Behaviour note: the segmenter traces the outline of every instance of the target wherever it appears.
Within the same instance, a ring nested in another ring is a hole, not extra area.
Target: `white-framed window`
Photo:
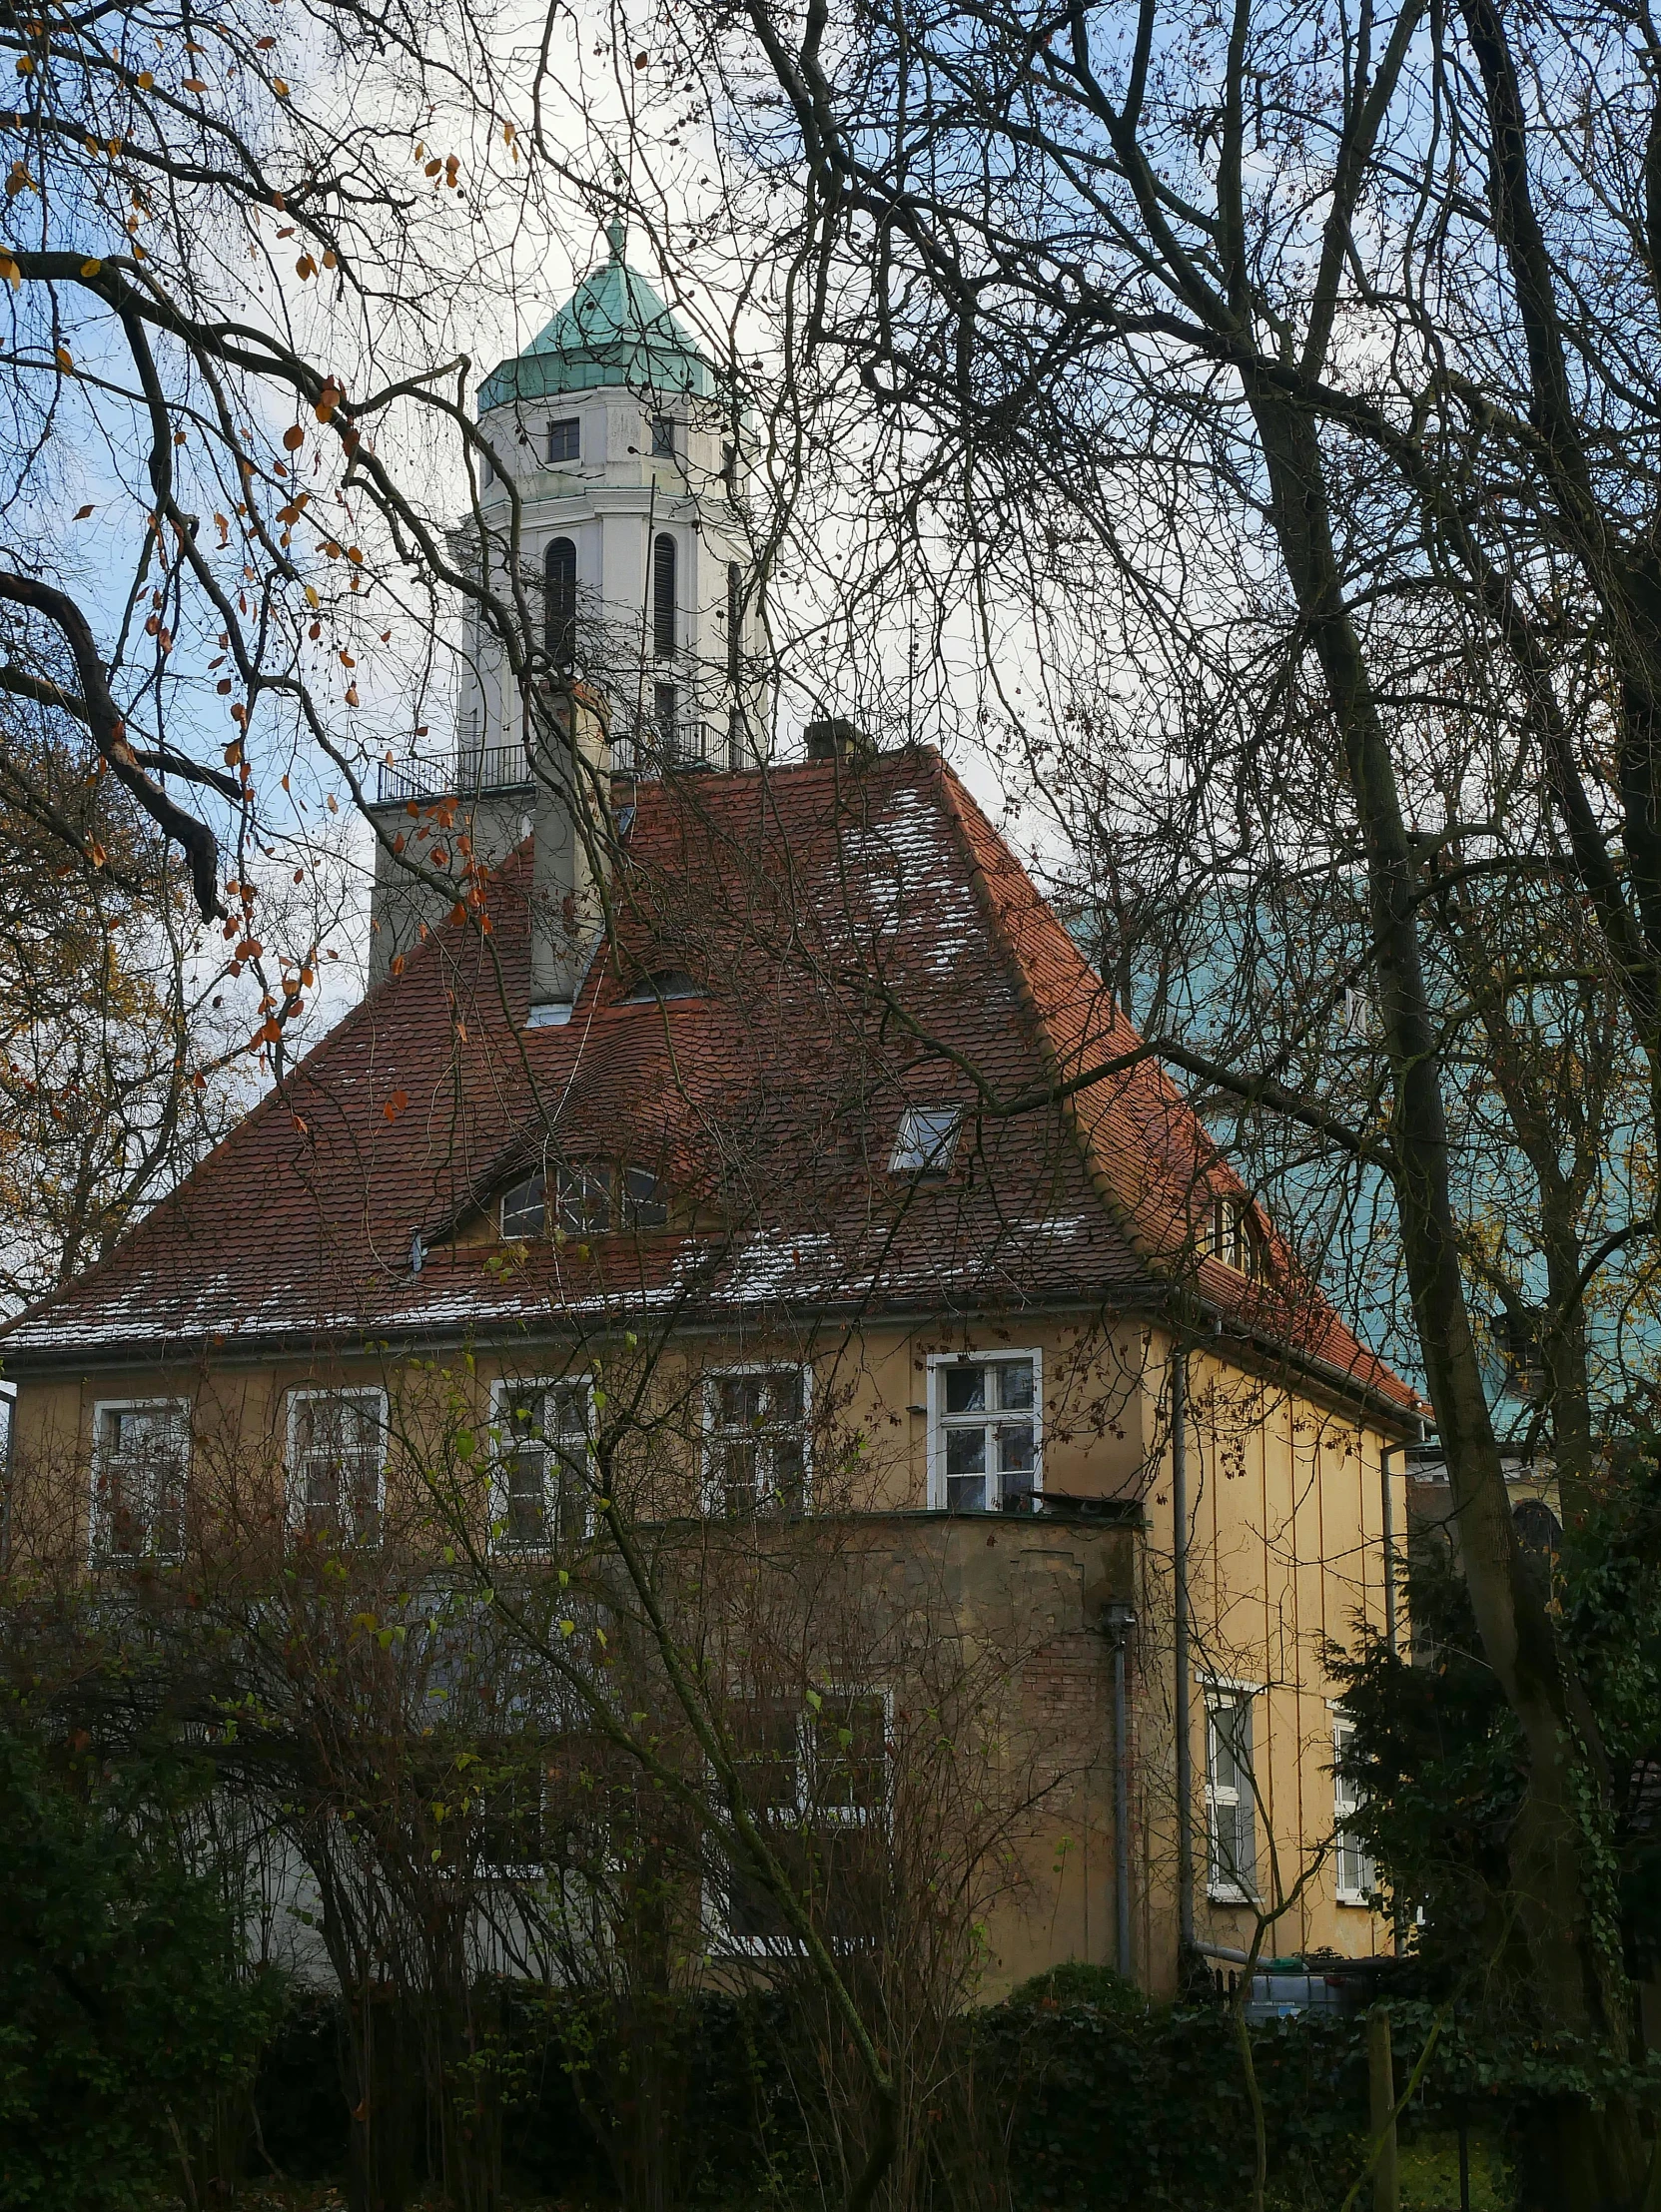
[[[94,1406],[92,1545],[94,1556],[105,1563],[180,1557],[184,1548],[185,1495],[189,1461],[190,1411],[187,1400],[162,1399],[141,1401],[103,1401]]]
[[[379,1544],[384,1507],[387,1433],[387,1394],[380,1387],[332,1391],[298,1390],[289,1393],[288,1462],[291,1524],[315,1533],[330,1533],[362,1546]]]
[[[549,464],[577,460],[580,456],[580,417],[566,417],[548,421],[546,436],[546,459]]]
[[[1224,1192],[1209,1197],[1202,1219],[1201,1252],[1255,1280],[1264,1274],[1264,1249],[1261,1231],[1249,1201],[1240,1193]]]
[[[1350,1826],[1363,1801],[1355,1784],[1336,1769],[1355,1735],[1355,1721],[1340,1713],[1333,1713],[1333,1809],[1335,1895],[1339,1905],[1371,1906],[1376,1885],[1376,1868],[1362,1842]]]
[[[591,1528],[590,1441],[592,1390],[588,1377],[501,1379],[492,1385],[490,1428],[492,1448],[491,1545],[502,1552],[541,1553],[562,1543],[583,1542]]]
[[[799,1513],[807,1510],[810,1494],[810,1371],[800,1365],[755,1364],[715,1371],[704,1378],[703,1488],[706,1512],[735,1517],[760,1511]]]
[[[928,1367],[929,1450],[929,1504],[934,1510],[1031,1512],[1042,1494],[1042,1359],[1038,1349],[930,1356]]]
[[[1254,1899],[1256,1892],[1255,1804],[1252,1777],[1252,1694],[1246,1690],[1213,1685],[1206,1689],[1208,1890],[1213,1900],[1241,1902]]]
[[[887,1692],[865,1688],[810,1690],[802,1703],[781,1699],[754,1700],[733,1721],[746,1799],[784,1870],[832,1940],[850,1945],[874,1940],[888,1826],[890,1713]],[[724,1864],[705,1894],[713,1933],[729,1947],[756,1953],[787,1951],[797,1947],[776,1899],[745,1868]]]
[[[889,1164],[890,1173],[943,1177],[952,1165],[962,1121],[962,1108],[955,1106],[942,1107],[907,1107],[902,1113]]]

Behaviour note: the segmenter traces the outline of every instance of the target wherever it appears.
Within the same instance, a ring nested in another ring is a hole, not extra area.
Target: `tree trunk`
[[[1544,2030],[1599,2038],[1624,2053],[1624,1989],[1598,1938],[1594,1915],[1592,1855],[1583,1824],[1597,1801],[1567,1718],[1568,1698],[1545,1602],[1526,1574],[1515,1536],[1464,1293],[1450,1190],[1448,1139],[1434,1025],[1423,974],[1414,908],[1417,868],[1402,815],[1395,772],[1360,644],[1343,604],[1318,443],[1311,421],[1265,383],[1247,383],[1247,394],[1268,465],[1275,531],[1306,632],[1317,656],[1339,735],[1364,850],[1379,1004],[1393,1080],[1393,1174],[1406,1272],[1448,1474],[1462,1563],[1484,1652],[1523,1735],[1529,1777],[1523,1805],[1509,1842],[1508,1872],[1530,1958],[1532,1994]],[[1644,2174],[1636,2117],[1631,2109],[1564,2103],[1547,2120],[1562,2212],[1595,2212],[1636,2203]]]

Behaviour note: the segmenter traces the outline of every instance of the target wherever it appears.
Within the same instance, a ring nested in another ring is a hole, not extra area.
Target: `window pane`
[[[728,1514],[738,1513],[753,1509],[756,1499],[757,1444],[753,1441],[725,1440],[716,1446],[711,1456],[715,1495],[713,1501],[716,1512]]]
[[[625,1178],[625,1218],[627,1225],[641,1229],[661,1228],[666,1224],[667,1212],[666,1199],[656,1176],[648,1170],[636,1167],[628,1167]]]
[[[657,416],[651,421],[651,452],[653,457],[673,457],[675,450],[674,432],[675,426],[671,417]]]
[[[548,430],[547,458],[550,462],[578,459],[580,451],[580,418],[567,418],[550,422]]]
[[[605,1233],[610,1226],[611,1180],[609,1168],[600,1163],[576,1163],[560,1168],[558,1179],[558,1215],[560,1226],[571,1234]]]
[[[995,1370],[998,1380],[998,1405],[1005,1410],[1031,1410],[1034,1404],[1034,1385],[1033,1362],[1029,1360],[1001,1362]]]
[[[947,1509],[954,1512],[978,1512],[986,1510],[986,1483],[984,1477],[963,1477],[949,1476],[947,1482]]]
[[[805,1459],[801,1438],[785,1436],[778,1439],[769,1447],[770,1475],[770,1493],[778,1504],[787,1510],[796,1511],[801,1509],[805,1494]]]
[[[980,1367],[963,1365],[945,1368],[945,1411],[950,1414],[982,1411],[986,1404],[986,1370]]]
[[[986,1472],[987,1454],[987,1435],[985,1427],[978,1426],[949,1429],[945,1438],[947,1475],[980,1474]]]
[[[762,1377],[753,1375],[719,1377],[716,1384],[717,1402],[716,1419],[722,1428],[743,1428],[759,1424],[762,1413]]]
[[[1006,1474],[1019,1473],[1031,1474],[1034,1466],[1034,1431],[1031,1423],[1000,1423],[997,1429],[999,1469]]]
[[[780,1424],[799,1424],[803,1413],[803,1388],[801,1371],[797,1369],[780,1370],[768,1378],[769,1418]]]
[[[504,1238],[537,1237],[543,1235],[545,1222],[545,1177],[540,1171],[520,1180],[503,1194],[500,1212],[501,1233]]]
[[[814,1773],[813,1803],[816,1811],[867,1814],[879,1812],[886,1802],[886,1714],[881,1694],[826,1694],[818,1713],[811,1716]]]
[[[545,1489],[546,1456],[537,1446],[526,1446],[513,1454],[506,1465],[507,1487],[504,1540],[511,1545],[533,1546],[543,1544],[546,1538]]]

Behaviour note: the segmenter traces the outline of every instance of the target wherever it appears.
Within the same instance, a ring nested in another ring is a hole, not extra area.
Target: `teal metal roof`
[[[710,371],[689,338],[650,284],[622,261],[623,235],[620,223],[608,230],[612,258],[585,280],[524,353],[497,366],[481,383],[477,403],[479,414],[511,400],[531,401],[550,395],[614,384],[642,390],[707,393],[713,388]]]

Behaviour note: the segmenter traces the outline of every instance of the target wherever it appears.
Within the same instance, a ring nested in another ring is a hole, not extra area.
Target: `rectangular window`
[[[533,1878],[541,1875],[548,1853],[544,1758],[538,1740],[528,1736],[487,1750],[482,1764],[484,1775],[474,1821],[474,1860],[486,1878]]]
[[[511,1185],[503,1194],[500,1204],[500,1232],[503,1239],[540,1238],[545,1232],[545,1177],[540,1170]]]
[[[734,1733],[741,1747],[740,1769],[749,1805],[767,1829],[771,1850],[822,1930],[843,1946],[873,1944],[880,1934],[889,1782],[887,1701],[882,1692],[831,1690],[810,1693],[802,1707],[783,1700],[756,1701],[734,1720]],[[758,1952],[796,1948],[777,1898],[742,1866],[727,1866],[716,1906],[723,1933],[736,1946]]]
[[[650,432],[650,449],[652,457],[674,458],[676,452],[675,433],[676,426],[673,418],[662,415],[651,417]]]
[[[159,1400],[141,1403],[99,1404],[94,1411],[95,1454],[92,1544],[97,1557],[114,1562],[180,1556],[184,1545],[184,1504],[189,1444],[189,1407],[184,1401]]]
[[[549,464],[577,460],[580,456],[580,418],[571,417],[550,421],[547,430],[546,458]]]
[[[349,1542],[370,1546],[379,1542],[383,1507],[386,1448],[386,1396],[381,1389],[335,1392],[292,1392],[289,1403],[290,1520],[314,1534],[331,1534]]]
[[[706,1379],[704,1482],[706,1509],[713,1514],[737,1515],[763,1511],[802,1512],[808,1503],[807,1373],[793,1366],[744,1370],[714,1375]]]
[[[1033,1512],[1042,1490],[1040,1444],[1040,1355],[1034,1351],[973,1358],[932,1358],[930,1362],[930,1504],[935,1510]]]
[[[1353,1780],[1333,1771],[1335,1894],[1338,1904],[1361,1906],[1370,1905],[1376,1885],[1376,1868],[1360,1838],[1353,1833],[1350,1825],[1363,1802]],[[1341,1760],[1350,1747],[1355,1733],[1355,1723],[1342,1715],[1334,1715],[1333,1728],[1334,1760]]]
[[[891,1173],[944,1176],[952,1164],[962,1118],[962,1108],[952,1106],[935,1108],[909,1107],[903,1111],[889,1164]]]
[[[583,1541],[589,1530],[590,1386],[585,1377],[496,1383],[492,1396],[491,1431],[495,1470],[491,1511],[492,1546],[503,1551],[542,1552],[557,1544]]]
[[[1255,1808],[1252,1781],[1252,1703],[1250,1693],[1215,1690],[1207,1692],[1207,1774],[1208,1885],[1211,1896],[1220,1901],[1246,1901],[1255,1897]]]

